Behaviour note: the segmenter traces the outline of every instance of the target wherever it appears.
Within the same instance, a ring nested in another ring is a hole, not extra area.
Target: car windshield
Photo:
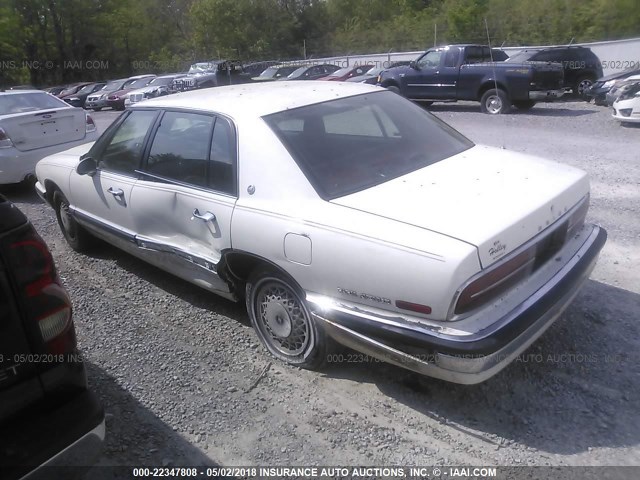
[[[296,78],[304,74],[304,72],[306,72],[309,67],[308,66],[304,66],[298,68],[288,75],[288,78]]]
[[[4,115],[49,109],[55,109],[69,106],[68,104],[49,94],[44,92],[34,92],[32,93],[25,93],[0,95],[0,115]]]
[[[90,84],[85,86],[76,93],[81,94],[87,94],[91,93],[95,85],[96,84]]]
[[[202,62],[201,63],[197,63],[190,66],[188,73],[192,74],[192,73],[215,72],[218,70],[218,62]]]
[[[348,68],[343,68],[335,71],[328,76],[336,76],[334,77],[345,75],[351,71],[352,69],[353,71],[353,67],[346,67]]]
[[[329,200],[360,191],[425,167],[461,152],[473,146],[472,142],[425,110],[391,92],[383,91],[369,94],[364,94],[284,111],[264,117],[265,121],[281,140],[321,197]]]
[[[285,77],[292,73],[297,68],[289,66],[290,67],[270,67],[264,70],[259,76],[265,78],[278,78]]]
[[[376,76],[381,73],[384,69],[384,68],[377,67],[373,67],[366,72],[366,75],[369,75]]]
[[[148,78],[143,78],[136,80],[128,85],[127,84],[126,88],[131,89],[136,89],[141,88],[148,85],[150,82],[151,78],[147,77]]]
[[[109,82],[100,90],[107,91],[111,91],[120,90],[126,80],[120,80],[116,81]]]
[[[161,86],[170,85],[172,82],[176,77],[157,77],[147,84],[147,86]]]
[[[271,78],[275,77],[280,69],[276,67],[269,67],[260,73],[259,77],[262,77]]]

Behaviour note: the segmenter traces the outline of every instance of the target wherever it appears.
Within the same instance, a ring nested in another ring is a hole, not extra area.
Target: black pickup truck
[[[70,300],[60,281],[52,258],[47,246],[24,215],[10,202],[0,194],[0,479],[10,480],[25,478],[40,479],[75,478],[88,468],[99,453],[105,435],[104,412],[95,395],[88,390],[85,368],[77,348]]]
[[[545,62],[533,62],[517,63],[492,61],[493,53],[489,47],[481,45],[452,45],[428,50],[408,66],[395,67],[380,73],[377,84],[413,100],[429,104],[435,101],[453,101],[464,100],[479,101],[483,112],[491,114],[506,113],[512,105],[519,109],[530,109],[537,101],[557,99],[564,94],[562,65]]]

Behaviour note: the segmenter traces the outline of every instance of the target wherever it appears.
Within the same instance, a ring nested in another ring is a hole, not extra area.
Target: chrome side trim
[[[100,221],[76,209],[72,211],[74,216],[80,224],[93,234],[120,249],[144,261],[180,278],[232,301],[239,300],[228,283],[219,276],[217,270],[217,260],[196,256],[185,250],[149,238],[136,235],[132,232]]]

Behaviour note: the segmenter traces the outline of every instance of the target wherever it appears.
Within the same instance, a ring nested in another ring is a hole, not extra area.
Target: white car
[[[93,119],[80,108],[76,108],[48,93],[36,90],[16,90],[14,91],[0,91],[0,184],[18,183],[34,175],[36,163],[44,157],[96,139],[97,137],[96,127]]]
[[[640,76],[634,76],[638,77],[634,83],[634,81],[628,82],[624,89],[625,90],[617,99],[613,104],[613,112],[611,116],[622,123],[640,123]],[[630,77],[629,81],[635,78],[634,77]]]
[[[587,174],[576,168],[484,146],[478,146],[423,109],[387,90],[365,84],[303,81],[230,86],[151,99],[131,108],[110,126],[90,150],[78,148],[45,159],[38,164],[36,191],[55,208],[63,234],[74,249],[83,250],[92,234],[205,289],[232,300],[244,300],[258,337],[273,356],[297,366],[313,368],[325,361],[333,339],[362,353],[364,358],[378,359],[452,382],[473,384],[493,376],[537,339],[571,301],[594,266],[606,238],[604,229],[584,222],[590,198]]]

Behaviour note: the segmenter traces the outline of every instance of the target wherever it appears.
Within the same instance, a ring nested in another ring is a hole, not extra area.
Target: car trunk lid
[[[477,247],[483,269],[511,252],[549,226],[587,195],[589,190],[588,178],[583,171],[564,165],[490,147],[476,146],[457,155],[419,170],[357,193],[332,200],[333,203],[410,224],[464,241]]]
[[[84,110],[71,107],[62,107],[57,109],[12,114],[3,116],[0,121],[0,125],[9,137],[16,148],[21,151],[27,151],[52,146],[83,139],[86,133],[86,116]]]

